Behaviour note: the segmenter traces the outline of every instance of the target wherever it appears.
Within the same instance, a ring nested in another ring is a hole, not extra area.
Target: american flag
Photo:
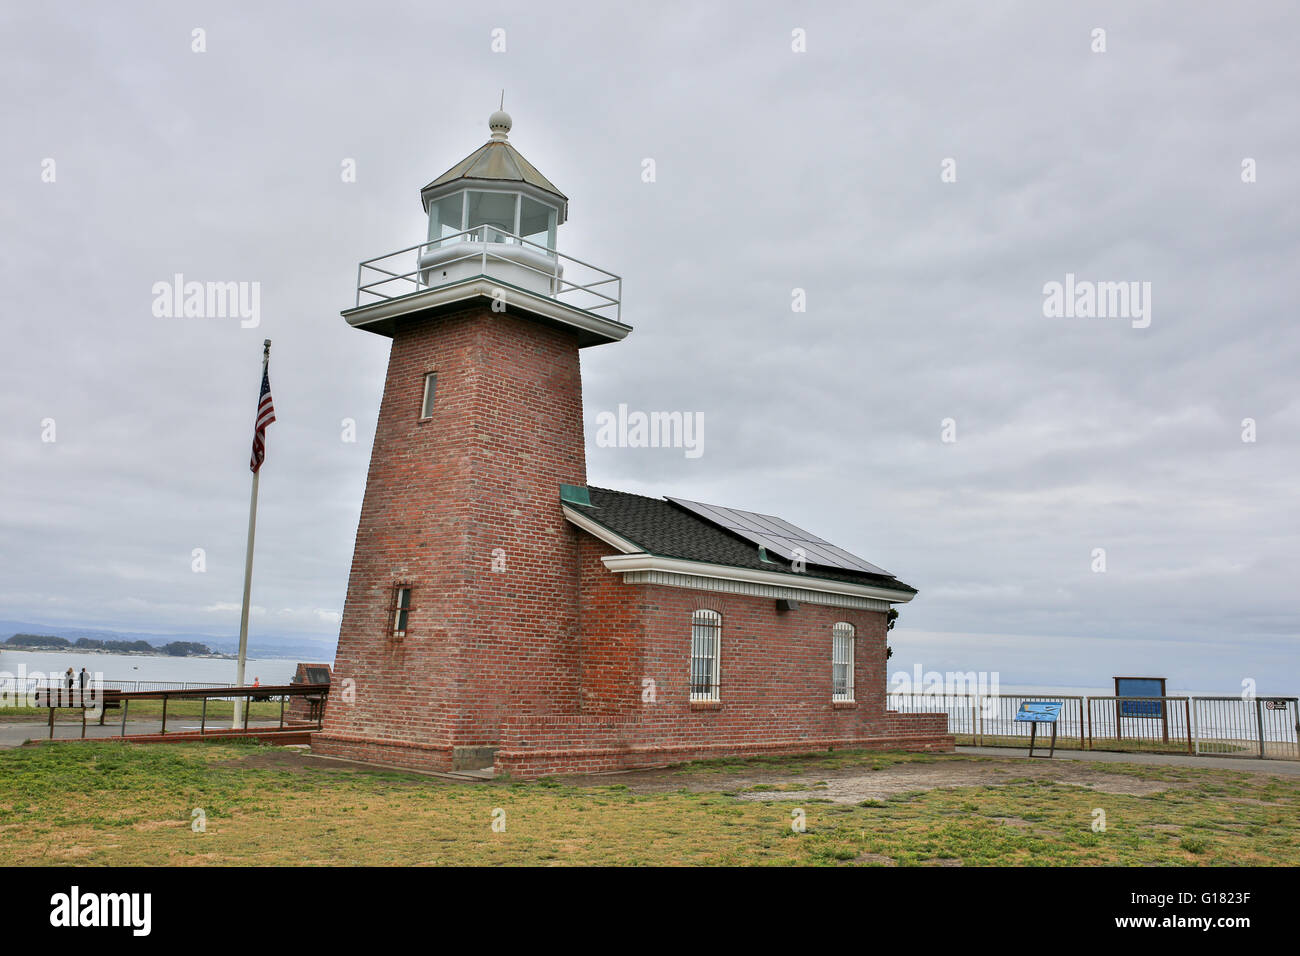
[[[276,420],[272,400],[269,382],[269,372],[264,369],[255,422],[255,429],[252,446],[252,454],[250,464],[251,471],[256,474],[259,470],[265,458],[265,430],[268,425]]]

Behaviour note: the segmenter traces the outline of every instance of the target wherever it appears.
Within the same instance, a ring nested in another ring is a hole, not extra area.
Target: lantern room
[[[568,198],[509,143],[512,118],[501,109],[489,116],[489,140],[420,190],[427,221],[426,238],[420,243],[359,264],[356,306],[342,313],[351,325],[386,335],[393,334],[394,324],[403,316],[458,306],[482,298],[511,311],[578,330],[580,347],[621,340],[631,329],[620,321],[620,277],[558,251],[557,234],[568,213]]]
[[[507,141],[512,121],[508,113],[497,111],[489,117],[490,140],[420,191],[428,222],[428,245],[419,258],[427,285],[478,272],[484,255],[490,256],[501,278],[530,291],[554,294],[564,271],[556,255],[556,230],[566,217],[568,199]]]

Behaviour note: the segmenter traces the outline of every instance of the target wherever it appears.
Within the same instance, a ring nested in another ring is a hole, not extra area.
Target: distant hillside
[[[0,649],[19,650],[71,650],[79,646],[89,650],[97,645],[92,642],[101,642],[107,650],[109,645],[140,642],[146,645],[148,652],[160,654],[177,653],[166,649],[175,645],[198,645],[208,648],[212,653],[235,654],[238,649],[238,637],[192,633],[144,633],[41,624],[26,621],[0,620],[0,635],[9,634],[46,641],[44,645],[0,643]],[[249,656],[256,658],[279,658],[312,661],[333,659],[336,640],[262,635],[250,635]],[[82,640],[93,643],[79,644]]]
[[[114,653],[130,653],[153,654],[178,657],[212,655],[213,650],[203,643],[184,641],[174,641],[156,646],[142,639],[132,640],[95,639],[82,637],[73,641],[59,636],[24,633],[16,633],[0,645],[12,649],[35,650],[96,650]]]

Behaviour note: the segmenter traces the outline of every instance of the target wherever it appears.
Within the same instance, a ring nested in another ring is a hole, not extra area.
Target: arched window
[[[833,701],[854,702],[854,659],[855,629],[850,623],[840,622],[833,625],[832,644],[832,683]]]
[[[701,609],[694,612],[692,619],[691,664],[691,687],[690,696],[692,700],[719,700],[721,615],[716,611]]]

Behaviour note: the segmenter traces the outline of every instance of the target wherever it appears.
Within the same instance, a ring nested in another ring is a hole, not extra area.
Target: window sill
[[[719,700],[693,700],[689,702],[691,711],[716,711],[723,709],[723,703]]]
[[[424,424],[429,422],[433,420],[432,416],[425,417],[417,418],[417,424]]]
[[[859,704],[855,701],[832,701],[832,709],[837,710],[856,709]]]

